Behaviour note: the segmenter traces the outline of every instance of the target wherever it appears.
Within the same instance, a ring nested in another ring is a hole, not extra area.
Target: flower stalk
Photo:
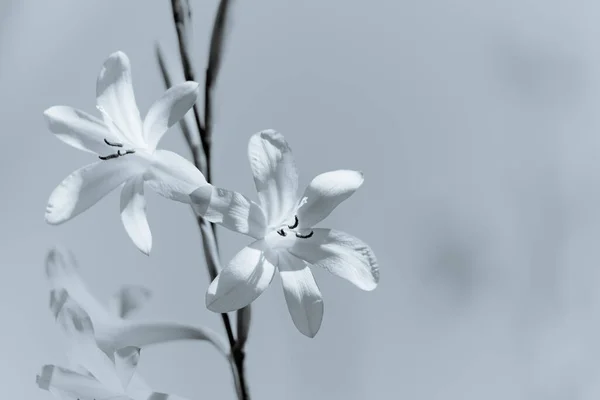
[[[221,0],[217,10],[211,36],[208,62],[205,72],[204,101],[204,124],[202,120],[197,102],[193,107],[194,119],[198,135],[193,134],[185,119],[180,120],[181,129],[187,144],[191,151],[194,164],[204,175],[208,182],[212,182],[211,165],[212,129],[213,125],[212,110],[213,106],[212,97],[221,62],[231,0]],[[244,366],[245,353],[244,348],[248,334],[250,323],[250,305],[242,310],[237,311],[237,329],[238,337],[234,336],[232,325],[228,313],[222,313],[221,317],[226,331],[230,347],[230,360],[237,394],[240,400],[250,399],[246,382]],[[191,9],[187,0],[171,0],[173,17],[178,39],[180,56],[185,79],[195,81],[195,74],[190,55],[190,33]],[[207,268],[211,281],[215,279],[221,269],[215,226],[200,216],[196,216],[197,222],[201,232]],[[157,45],[156,52],[164,83],[167,88],[171,86],[171,80],[159,47]]]

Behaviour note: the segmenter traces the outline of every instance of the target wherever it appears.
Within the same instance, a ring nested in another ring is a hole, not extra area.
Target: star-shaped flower
[[[141,349],[134,347],[128,347],[122,348],[108,355],[98,348],[96,343],[93,323],[85,311],[70,299],[61,309],[57,316],[68,336],[71,347],[69,353],[69,367],[66,368],[50,364],[44,365],[36,380],[39,387],[52,393],[59,398],[66,399],[91,400],[109,399],[132,400],[145,400],[157,398],[164,399],[184,399],[177,396],[154,392],[136,372]]]
[[[258,204],[239,193],[213,187],[202,187],[191,194],[196,211],[212,222],[218,223],[234,231],[248,235],[257,240],[239,252],[211,283],[206,294],[206,306],[212,311],[222,313],[237,310],[251,303],[270,285],[276,269],[279,270],[289,311],[294,323],[300,332],[309,337],[314,337],[320,328],[323,314],[322,296],[311,271],[310,266],[321,267],[367,291],[373,290],[379,282],[379,272],[376,258],[369,246],[360,240],[340,231],[312,227],[327,216],[343,201],[353,194],[363,183],[363,173],[349,170],[340,170],[324,173],[314,178],[302,196],[298,197],[298,176],[290,147],[282,135],[272,130],[266,130],[253,135],[249,142],[249,158],[259,199]]]
[[[99,160],[73,172],[52,192],[47,205],[45,218],[49,224],[59,224],[67,221],[91,207],[110,192],[124,183],[121,193],[121,218],[127,232],[137,247],[145,254],[149,254],[152,244],[152,238],[146,217],[145,184],[164,197],[189,204],[189,194],[198,187],[207,185],[205,177],[192,163],[175,153],[155,148],[165,132],[185,115],[197,100],[199,84],[189,81],[171,87],[150,108],[144,120],[140,117],[133,91],[129,58],[122,52],[115,52],[108,57],[101,70],[96,84],[97,107],[102,115],[102,120],[77,109],[66,106],[54,106],[44,112],[51,131],[61,140],[74,147],[97,155]]]
[[[111,299],[109,308],[103,306],[92,294],[81,278],[77,270],[77,265],[72,253],[64,249],[54,248],[48,254],[46,261],[46,275],[51,288],[50,295],[50,309],[57,320],[66,303],[73,302],[77,304],[90,319],[93,324],[97,344],[108,356],[125,347],[143,347],[149,345],[179,340],[206,340],[213,344],[221,354],[227,356],[225,341],[220,335],[206,327],[199,327],[164,321],[138,321],[128,319],[133,313],[141,308],[150,297],[150,291],[144,287],[133,285],[123,286]],[[71,314],[73,318],[82,313]]]

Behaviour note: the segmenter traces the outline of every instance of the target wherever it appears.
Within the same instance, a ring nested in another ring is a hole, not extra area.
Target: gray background
[[[597,399],[600,394],[599,366],[600,350],[600,112],[600,5],[594,0],[418,0],[326,1],[238,0],[216,99],[215,184],[255,196],[246,154],[247,140],[254,132],[271,127],[284,133],[294,150],[303,186],[319,172],[340,168],[363,169],[366,184],[321,225],[348,231],[371,244],[381,264],[381,284],[369,294],[321,271],[315,273],[325,297],[325,317],[320,333],[311,341],[296,331],[286,310],[279,279],[254,304],[253,323],[246,361],[253,399]],[[3,273],[0,288],[2,327],[0,373],[4,398],[44,399],[50,396],[35,386],[35,375],[42,363],[65,361],[62,337],[49,312],[43,261],[47,249],[58,242],[73,249],[94,292],[104,300],[122,283],[143,283],[154,290],[154,299],[139,316],[208,325],[221,331],[220,319],[204,308],[204,293],[208,283],[197,228],[188,207],[149,195],[148,212],[155,243],[149,259],[131,244],[118,218],[118,193],[111,194],[92,209],[59,228],[46,225],[42,216],[49,193],[68,173],[93,159],[63,144],[48,131],[41,114],[48,106],[64,104],[95,112],[95,78],[104,59],[115,50],[124,50],[131,58],[137,101],[143,114],[163,90],[153,52],[154,40],[159,40],[177,67],[175,33],[171,21],[169,1],[2,0],[0,39],[0,113],[2,124],[0,254]],[[227,364],[207,344],[184,342],[146,349],[140,370],[156,389],[196,398],[234,398]],[[198,68],[203,67],[216,1],[194,1],[194,55]],[[229,260],[249,239],[220,230],[224,261]],[[188,156],[180,132],[173,128],[160,145]]]

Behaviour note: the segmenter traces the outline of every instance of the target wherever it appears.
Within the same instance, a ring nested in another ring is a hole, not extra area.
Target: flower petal
[[[54,316],[57,317],[60,311],[69,297],[75,301],[90,317],[93,323],[97,324],[110,319],[110,316],[107,311],[90,292],[77,271],[77,264],[73,254],[65,249],[56,247],[50,250],[46,258],[46,275],[52,289],[51,296],[51,306]]]
[[[310,228],[325,218],[342,202],[352,195],[362,184],[364,180],[362,172],[348,170],[337,170],[324,173],[319,175],[313,179],[306,189],[300,201],[301,205],[297,212],[299,223],[299,228]]]
[[[45,220],[50,224],[61,224],[78,215],[92,206],[121,184],[139,172],[134,162],[126,157],[97,162],[78,169],[66,178],[55,188],[50,197],[46,209]]]
[[[120,204],[121,214],[121,219],[126,231],[138,249],[146,255],[149,255],[152,245],[152,235],[148,223],[146,215],[146,201],[144,195],[144,182],[143,177],[137,177],[126,182],[121,192]]]
[[[248,154],[261,206],[265,212],[269,226],[276,226],[280,225],[294,206],[297,199],[298,175],[291,150],[283,135],[273,130],[265,130],[252,136],[249,142]]]
[[[192,107],[196,101],[199,91],[199,84],[192,81],[187,81],[171,87],[152,105],[147,114],[143,123],[143,127],[144,137],[147,144],[151,149],[155,149],[163,134],[172,126],[181,120],[184,116]]]
[[[325,229],[313,229],[313,235],[309,238],[296,240],[289,252],[309,263],[326,269],[331,273],[347,280],[363,290],[370,291],[376,288],[379,281],[379,268],[375,255],[369,246],[357,238],[340,231]]]
[[[143,348],[148,345],[183,340],[206,340],[213,344],[221,354],[227,355],[227,348],[226,343],[221,335],[206,327],[198,327],[167,322],[150,322],[128,321],[121,321],[121,323],[110,326],[105,326],[100,330],[96,330],[96,336],[101,348],[108,352],[121,348],[131,346]]]
[[[69,395],[82,400],[93,399],[109,399],[118,398],[122,393],[108,389],[100,382],[93,377],[80,374],[71,370],[53,365],[44,365],[41,372],[37,377],[36,382],[41,389],[53,392],[55,391]]]
[[[159,194],[169,199],[187,203],[191,202],[190,195],[193,191],[200,187],[208,184],[204,176],[191,162],[177,154],[166,150],[156,150],[153,155],[149,173],[145,178],[148,185]]]
[[[295,325],[300,332],[305,335],[312,338],[317,334],[321,325],[324,310],[322,296],[309,267],[304,261],[289,253],[284,251],[280,255],[278,266],[282,280],[283,288],[289,312]]]
[[[233,231],[248,235],[257,239],[264,237],[267,227],[264,212],[260,206],[240,193],[219,188],[209,185],[205,185],[194,191],[191,196],[192,205],[196,213],[212,223],[217,223]]]
[[[134,144],[143,144],[142,127],[142,122],[135,98],[132,83],[130,62],[127,56],[122,51],[117,51],[109,56],[104,63],[98,76],[96,88],[97,104],[104,117],[105,123],[116,132],[118,132]]]
[[[263,251],[265,247],[264,240],[255,242],[241,250],[210,284],[206,294],[206,305],[208,309],[214,312],[224,313],[236,310],[246,306],[255,300],[271,283],[275,270],[275,266]]]
[[[134,374],[138,364],[140,356],[140,348],[131,346],[118,349],[114,352],[115,369],[123,387],[127,388]]]
[[[88,371],[109,390],[119,392],[123,389],[113,363],[97,346],[94,329],[91,319],[83,309],[73,300],[69,299],[62,308],[59,314],[58,319],[69,337],[72,344],[71,355],[72,359],[78,364],[82,366]]]
[[[126,318],[139,309],[151,298],[151,291],[143,286],[135,285],[125,285],[118,290],[112,297],[110,303],[110,308],[113,314],[121,318]]]
[[[104,155],[110,148],[104,141],[105,139],[111,142],[119,142],[120,138],[116,137],[101,120],[83,111],[67,106],[54,106],[44,111],[44,115],[47,121],[50,131],[54,133],[59,139],[73,147],[78,149],[96,154]]]

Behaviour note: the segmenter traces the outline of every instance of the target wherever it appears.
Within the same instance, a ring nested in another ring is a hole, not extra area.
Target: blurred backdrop
[[[234,3],[232,27],[216,92],[214,155],[215,184],[255,196],[246,151],[249,135],[269,127],[283,132],[293,148],[303,188],[317,173],[340,168],[364,170],[366,184],[321,224],[350,232],[372,245],[381,265],[381,284],[368,294],[320,270],[315,273],[325,298],[325,317],[319,334],[312,341],[297,332],[287,312],[279,278],[255,303],[246,361],[252,399],[597,399],[600,394],[600,50],[600,3],[590,0],[407,0],[335,1],[247,0]],[[58,243],[74,251],[93,293],[105,300],[123,283],[141,283],[152,289],[155,297],[137,318],[159,318],[204,325],[222,331],[220,318],[203,307],[208,282],[198,230],[189,208],[150,194],[147,212],[155,243],[150,258],[141,254],[128,239],[119,219],[117,192],[64,226],[46,226],[43,216],[48,195],[65,176],[92,158],[65,145],[49,133],[41,113],[48,107],[64,103],[95,113],[95,79],[107,55],[119,49],[130,55],[137,100],[142,114],[164,90],[153,52],[156,40],[163,46],[172,69],[182,80],[169,1],[1,0],[0,5],[0,106],[2,145],[0,160],[0,250],[1,380],[5,398],[50,399],[34,382],[41,364],[64,362],[66,347],[48,309],[48,291],[42,268],[47,249]],[[145,349],[140,370],[155,388],[196,399],[235,398],[228,365],[205,343],[182,342]],[[192,0],[196,68],[204,68],[216,1]],[[220,229],[223,261],[227,261],[249,240]],[[173,127],[161,145],[189,157],[180,131]]]

